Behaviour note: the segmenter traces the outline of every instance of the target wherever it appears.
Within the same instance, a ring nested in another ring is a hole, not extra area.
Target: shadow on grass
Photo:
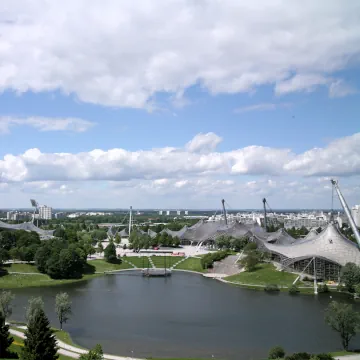
[[[88,263],[87,262],[84,266],[83,274],[86,275],[90,275],[94,274],[96,270],[95,266],[92,265]]]

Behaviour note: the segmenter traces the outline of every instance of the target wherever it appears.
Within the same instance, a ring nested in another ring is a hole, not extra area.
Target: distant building
[[[59,212],[55,214],[55,218],[58,219],[65,218],[66,217],[66,213],[62,212]]]
[[[49,207],[45,205],[42,205],[38,207],[39,215],[39,219],[42,219],[47,220],[52,219],[52,207]]]
[[[170,211],[168,209],[166,212],[167,217],[168,216],[170,215]]]
[[[189,212],[187,210],[183,213],[186,215],[188,215]]]
[[[163,211],[161,209],[159,212],[159,215],[163,215]]]
[[[177,212],[178,217],[180,214],[181,216],[181,211],[179,209]]]
[[[360,227],[360,205],[355,205],[352,209],[351,211],[352,215],[352,216],[357,227]]]

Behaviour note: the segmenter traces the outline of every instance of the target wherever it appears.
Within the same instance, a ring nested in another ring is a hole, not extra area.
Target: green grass
[[[343,350],[341,351],[334,352],[328,353],[334,357],[340,356],[351,355],[358,355],[358,352],[354,352]]]
[[[27,275],[11,274],[0,277],[0,288],[8,289],[15,288],[33,287],[54,286],[83,281],[91,279],[100,275],[96,274],[90,275],[85,275],[80,279],[76,279],[56,280],[52,279],[48,276],[43,274],[35,275]]]
[[[120,264],[114,264],[106,262],[105,260],[98,259],[96,260],[92,260],[88,262],[92,265],[95,266],[96,272],[103,272],[117,270],[133,268],[128,264],[129,263],[123,262]]]
[[[148,260],[149,261],[147,256],[139,256],[141,257],[135,256],[127,256],[126,259],[128,261],[135,265],[136,267],[141,268],[145,267],[146,269],[149,265],[149,267],[151,267],[150,263],[148,266]]]
[[[256,270],[252,272],[244,272],[234,275],[225,278],[225,280],[246,284],[262,285],[271,284],[276,284],[282,286],[291,286],[294,281],[298,276],[294,274],[276,270],[273,264],[264,263],[258,265]]]
[[[165,256],[152,256],[151,258],[156,268],[164,268],[165,262]],[[176,256],[166,256],[166,267],[168,268],[173,266],[174,264],[182,259],[182,257]]]
[[[36,266],[32,264],[7,264],[2,266],[2,267],[9,272],[13,272],[32,273],[40,273]]]
[[[55,328],[52,328],[56,337],[63,342],[67,344],[81,349],[86,349],[74,343],[69,333],[66,332],[66,331]]]
[[[204,273],[207,271],[201,267],[201,259],[197,258],[190,257],[182,262],[173,269],[177,269],[186,270],[201,272]]]

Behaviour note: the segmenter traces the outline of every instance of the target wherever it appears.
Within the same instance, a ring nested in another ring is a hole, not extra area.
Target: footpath
[[[57,340],[57,345],[59,348],[58,353],[62,355],[70,357],[75,359],[79,358],[81,354],[87,354],[89,350],[82,349],[71,345],[69,345],[58,339]],[[146,360],[144,359],[137,358],[131,357],[117,356],[108,354],[104,354],[103,357],[107,360]],[[23,339],[25,338],[25,334],[21,331],[11,328],[9,329],[10,333],[19,337]],[[15,326],[19,329],[26,329],[26,327],[24,326]]]

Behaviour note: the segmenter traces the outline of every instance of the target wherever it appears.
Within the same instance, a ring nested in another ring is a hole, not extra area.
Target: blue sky
[[[102,6],[100,1],[79,1],[76,8],[69,0],[58,4],[44,3],[40,14],[35,1],[23,6],[7,0],[7,11],[0,16],[0,56],[3,60],[0,66],[0,208],[28,206],[29,197],[53,207],[81,207],[196,208],[217,208],[223,196],[235,208],[259,208],[265,195],[274,208],[323,208],[331,205],[330,177],[338,178],[350,205],[360,203],[360,69],[359,65],[360,41],[360,4],[336,1],[292,2],[204,1],[201,8],[186,1],[128,4],[107,0]],[[75,15],[80,9],[84,12],[81,19]],[[274,12],[278,17],[276,24],[272,19]]]

